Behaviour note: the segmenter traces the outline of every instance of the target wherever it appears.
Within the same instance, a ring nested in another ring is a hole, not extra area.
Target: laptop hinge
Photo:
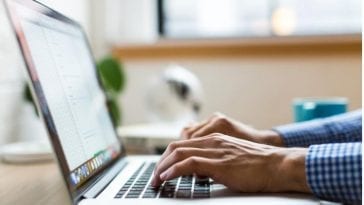
[[[116,176],[127,164],[125,157],[114,164],[106,174],[99,180],[84,192],[82,198],[94,198],[100,194],[107,186]]]

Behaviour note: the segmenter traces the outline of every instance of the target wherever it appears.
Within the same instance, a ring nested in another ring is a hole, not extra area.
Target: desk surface
[[[45,204],[60,205],[66,205],[70,203],[68,194],[60,172],[55,162],[39,164],[18,165],[14,164],[4,164],[0,162],[0,205],[11,205],[34,204],[41,205]]]
[[[39,164],[30,164],[26,165],[22,164],[5,164],[0,162],[0,205],[20,205],[25,204],[50,205],[48,204],[57,205],[66,205],[70,204],[69,197],[60,172],[55,162]]]

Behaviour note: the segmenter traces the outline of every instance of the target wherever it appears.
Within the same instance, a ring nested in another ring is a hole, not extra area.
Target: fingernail
[[[168,175],[167,176],[168,173],[167,172],[163,172],[160,176],[160,179],[164,181],[165,181]]]
[[[153,178],[151,182],[151,184],[153,187],[156,186],[155,178]]]

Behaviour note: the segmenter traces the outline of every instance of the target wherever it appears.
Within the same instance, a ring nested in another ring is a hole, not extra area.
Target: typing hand
[[[310,192],[306,183],[305,168],[305,157],[307,152],[307,148],[283,148],[251,142],[220,134],[213,134],[211,135],[189,140],[184,140],[171,143],[161,158],[156,167],[152,184],[154,186],[158,186],[164,181],[173,179],[180,176],[185,176],[195,174],[201,176],[206,176],[211,178],[218,183],[223,184],[231,189],[243,192],[272,192],[287,191]]]
[[[200,137],[215,133],[220,133],[258,143],[271,145],[283,147],[284,145],[282,139],[277,132],[270,130],[257,130],[249,126],[227,117],[220,113],[216,113],[211,117],[207,120],[200,123],[197,123],[190,126],[184,128],[181,134],[182,139],[191,139]]]

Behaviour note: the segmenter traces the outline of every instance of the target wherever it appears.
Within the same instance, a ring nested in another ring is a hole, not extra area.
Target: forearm
[[[270,165],[269,168],[272,175],[267,191],[272,192],[284,192],[291,191],[305,193],[312,193],[319,198],[332,201],[336,201],[348,203],[356,203],[362,201],[361,169],[361,143],[337,143],[333,144],[314,145],[307,148],[282,148],[275,151],[267,161]]]
[[[361,141],[362,132],[361,115],[361,111],[353,112],[324,119],[315,120],[301,123],[285,125],[277,127],[272,129],[280,135],[284,145],[288,147],[307,147],[314,144],[336,143],[347,142],[354,142]]]
[[[285,147],[285,145],[282,137],[278,132],[271,130],[261,130],[263,131],[259,131],[259,136],[254,138],[255,140],[256,138],[255,142],[263,144],[266,144],[279,147]],[[253,141],[252,139],[251,141]]]
[[[305,169],[305,163],[308,150],[307,148],[280,148],[275,154],[279,160],[273,161],[275,160],[268,160],[272,163],[277,163],[273,165],[272,174],[273,178],[272,183],[272,189],[269,191],[276,192],[292,192],[290,191],[305,193],[312,193],[307,183]]]

